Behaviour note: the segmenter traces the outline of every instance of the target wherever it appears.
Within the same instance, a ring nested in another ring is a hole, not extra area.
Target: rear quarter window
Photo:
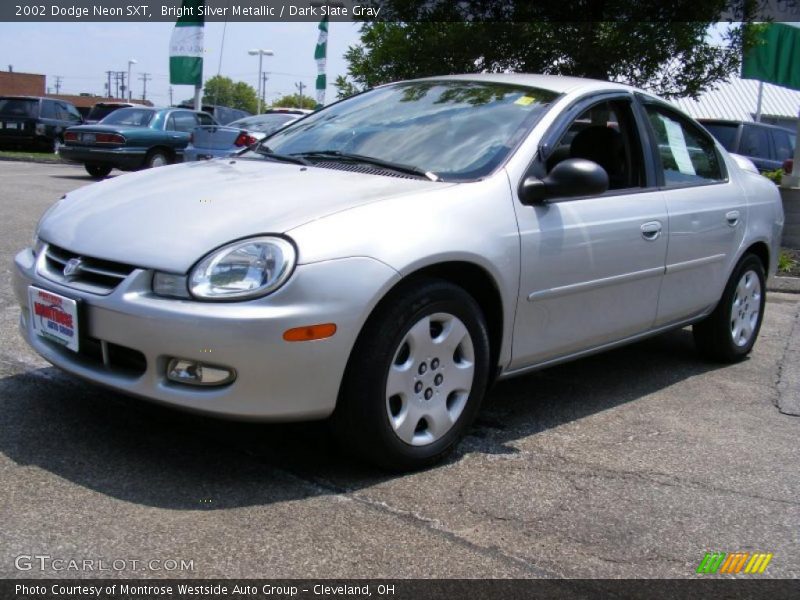
[[[10,116],[26,118],[38,118],[39,114],[39,99],[0,98],[0,113],[6,116]]]

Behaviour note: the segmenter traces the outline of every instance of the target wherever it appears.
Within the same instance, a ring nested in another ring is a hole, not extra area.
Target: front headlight
[[[276,290],[287,280],[295,265],[296,253],[294,246],[288,240],[278,237],[264,236],[237,241],[216,250],[201,260],[189,273],[189,290],[193,296],[200,299],[217,300],[238,300],[262,296]]]

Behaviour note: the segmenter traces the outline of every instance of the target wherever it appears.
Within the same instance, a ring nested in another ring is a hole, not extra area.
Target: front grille
[[[320,161],[314,160],[313,165],[319,167],[345,171],[366,174],[370,174],[409,179],[420,179],[420,176],[413,175],[379,167],[366,165],[333,161]]]
[[[73,352],[58,344],[44,338],[40,338],[52,348],[70,360],[77,361],[84,366],[99,371],[132,378],[138,378],[146,372],[147,362],[144,354],[135,349],[90,337],[81,337],[78,352]]]
[[[40,264],[40,274],[46,278],[66,286],[91,293],[102,295],[109,295],[127,277],[134,271],[135,267],[120,263],[79,255],[54,245],[48,244],[44,250],[44,256]],[[71,275],[65,275],[65,271],[71,261],[78,266]]]

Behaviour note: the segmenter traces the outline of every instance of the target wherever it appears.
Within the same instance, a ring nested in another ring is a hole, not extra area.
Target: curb
[[[767,286],[768,291],[800,294],[800,277],[784,277],[776,276],[768,281]]]

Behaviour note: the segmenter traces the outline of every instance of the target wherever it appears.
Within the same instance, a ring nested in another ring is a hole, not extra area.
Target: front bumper
[[[129,148],[125,147],[115,148],[100,148],[85,146],[79,146],[63,145],[59,150],[60,157],[65,160],[86,164],[108,165],[123,170],[133,170],[143,167],[147,150],[146,148]]]
[[[136,268],[109,296],[98,296],[56,283],[38,275],[32,250],[26,249],[16,256],[13,288],[21,309],[20,330],[31,347],[52,364],[75,375],[128,394],[193,411],[237,419],[279,421],[324,418],[333,411],[346,364],[358,334],[369,313],[385,291],[399,279],[397,272],[382,263],[363,256],[298,266],[290,281],[279,291],[267,297],[247,302],[227,303],[198,302],[157,297],[150,291],[152,271]],[[139,374],[109,366],[83,353],[74,353],[33,333],[27,297],[29,284],[81,301],[83,307],[79,322],[81,335],[143,354],[146,364]],[[165,367],[172,356],[236,369],[236,380],[223,387],[195,387],[167,380]],[[286,342],[281,338],[287,329],[319,323],[336,323],[337,331],[331,338],[309,342]]]

